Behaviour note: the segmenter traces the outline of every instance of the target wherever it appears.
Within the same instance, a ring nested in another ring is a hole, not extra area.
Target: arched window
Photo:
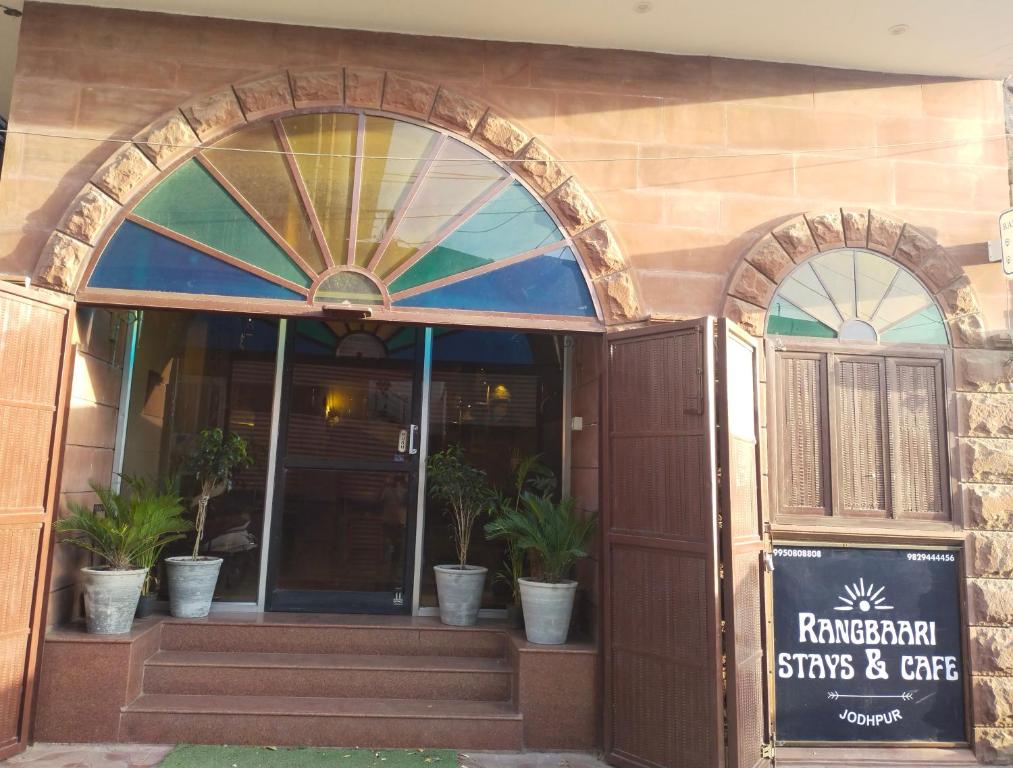
[[[948,340],[944,320],[933,299],[918,279],[897,263],[872,252],[854,249],[840,249],[821,254],[798,265],[778,287],[768,311],[767,333],[772,334],[891,343],[945,344]]]
[[[85,283],[87,298],[123,298],[129,292],[252,299],[252,305],[267,300],[283,313],[287,302],[315,305],[342,304],[396,309],[519,314],[581,319],[600,317],[572,242],[543,204],[504,166],[448,132],[389,117],[356,111],[296,115],[252,125],[196,152],[163,178],[124,216],[105,243]]]

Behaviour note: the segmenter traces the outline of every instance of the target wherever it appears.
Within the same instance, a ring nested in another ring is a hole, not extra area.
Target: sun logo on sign
[[[871,582],[867,587],[864,583],[864,579],[860,578],[859,583],[844,586],[844,590],[847,595],[839,595],[838,599],[845,604],[833,608],[837,611],[852,611],[857,609],[862,612],[868,612],[872,610],[892,610],[893,606],[883,604],[885,599],[881,594],[886,587],[877,588]]]

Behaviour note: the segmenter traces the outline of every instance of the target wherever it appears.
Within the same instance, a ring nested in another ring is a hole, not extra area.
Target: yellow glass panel
[[[355,264],[366,267],[390,224],[392,219],[434,148],[439,134],[431,130],[412,124],[379,117],[367,117],[365,121],[364,151],[355,255]]]
[[[839,329],[842,319],[833,301],[827,294],[812,268],[811,264],[807,262],[798,267],[780,286],[778,293],[797,307],[803,310],[820,322],[835,330]]]
[[[342,264],[346,262],[353,171],[356,140],[357,116],[353,114],[328,113],[305,115],[287,118],[282,122],[293,150],[296,154],[296,161],[335,264]]]
[[[259,213],[311,267],[319,271],[324,270],[324,262],[312,235],[307,216],[291,177],[273,124],[256,125],[227,137],[204,151],[204,155],[214,166],[253,206]]]
[[[855,252],[858,305],[858,317],[868,320],[880,305],[886,292],[890,288],[899,268],[888,260],[877,255],[863,251]]]
[[[928,308],[933,306],[932,300],[925,289],[916,278],[905,271],[901,270],[871,321],[878,332],[882,333],[890,327]]]
[[[837,250],[830,253],[814,258],[811,262],[813,269],[819,278],[822,285],[829,294],[841,315],[845,320],[855,318],[856,314],[855,287],[855,266],[853,252],[848,250]]]
[[[442,148],[381,258],[375,272],[384,277],[412,256],[450,221],[506,174],[503,169],[475,150],[456,140],[448,139]]]

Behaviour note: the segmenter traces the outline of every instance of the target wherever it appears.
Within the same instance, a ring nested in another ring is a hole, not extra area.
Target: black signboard
[[[774,550],[773,590],[776,716],[776,735],[779,742],[811,741],[852,742],[960,742],[965,740],[963,667],[958,589],[958,557],[955,551],[777,545]]]

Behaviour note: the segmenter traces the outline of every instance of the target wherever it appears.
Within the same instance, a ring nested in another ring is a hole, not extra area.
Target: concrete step
[[[519,750],[523,747],[522,716],[507,702],[301,697],[144,694],[122,710],[118,741],[140,743],[184,743],[391,748],[445,748],[503,750]]]
[[[251,619],[238,614],[234,617],[213,616],[195,620],[168,619],[162,625],[161,646],[163,650],[214,652],[224,649],[236,652],[269,653],[319,653],[348,655],[445,656],[501,658],[506,656],[506,639],[501,627],[447,628],[434,619],[411,619],[406,622],[405,617],[396,617],[400,622],[385,624],[375,620],[389,617],[367,617],[369,624],[355,621],[356,617],[318,617],[295,614],[260,614]]]
[[[331,697],[356,698],[507,701],[511,698],[512,668],[505,658],[436,656],[358,655],[307,653],[168,651],[162,650],[147,659],[144,670],[143,691],[150,694],[173,694],[235,696],[286,696],[297,692],[300,697]]]

